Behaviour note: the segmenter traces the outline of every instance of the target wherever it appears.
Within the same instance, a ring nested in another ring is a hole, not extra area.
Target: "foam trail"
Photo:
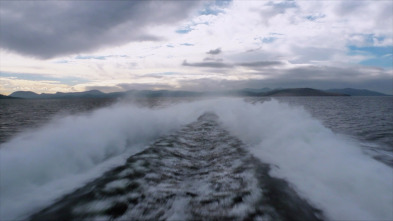
[[[275,101],[253,104],[247,103],[240,99],[220,98],[175,105],[161,109],[154,110],[127,105],[119,105],[98,110],[88,115],[71,116],[55,121],[36,131],[23,133],[1,146],[0,151],[0,219],[4,220],[17,218],[50,203],[58,197],[80,186],[88,180],[98,176],[109,167],[123,162],[125,155],[139,151],[152,139],[178,129],[183,125],[196,120],[198,116],[207,111],[215,112],[228,130],[246,143],[254,155],[266,162],[276,166],[271,173],[274,176],[286,179],[292,184],[299,194],[324,211],[328,218],[335,220],[393,220],[393,172],[391,168],[363,153],[359,144],[331,131],[300,107],[295,107]]]
[[[324,211],[328,218],[335,220],[393,220],[393,169],[363,153],[359,143],[347,139],[343,136],[334,133],[325,127],[302,108],[290,106],[274,100],[254,105],[247,103],[230,100],[221,104],[216,102],[217,112],[222,120],[232,133],[238,136],[252,147],[251,152],[263,161],[274,165],[271,175],[288,180],[302,196]]]
[[[36,131],[28,131],[18,135],[8,142],[0,145],[0,219],[5,220],[22,218],[37,209],[48,204],[60,196],[78,187],[112,167],[123,163],[126,157],[133,153],[143,150],[149,142],[157,137],[178,129],[183,125],[195,120],[200,112],[186,111],[187,104],[174,105],[170,109],[166,108],[155,110],[137,107],[132,105],[119,104],[114,106],[97,110],[89,114],[70,116],[55,120]]]

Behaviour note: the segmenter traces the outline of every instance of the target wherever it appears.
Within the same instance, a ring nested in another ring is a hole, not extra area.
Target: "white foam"
[[[183,125],[196,120],[198,116],[207,111],[215,112],[226,127],[251,147],[251,152],[265,162],[275,165],[271,175],[289,180],[299,194],[324,211],[328,218],[335,220],[393,220],[393,170],[362,152],[360,144],[335,133],[325,127],[302,108],[280,103],[274,100],[262,103],[253,104],[247,103],[240,99],[222,98],[175,105],[155,110],[127,105],[119,105],[98,110],[88,115],[70,116],[55,121],[33,132],[22,133],[0,147],[0,219],[5,220],[19,218],[51,202],[58,197],[80,186],[88,180],[98,176],[109,168],[123,163],[127,155],[143,150],[147,143],[157,137],[178,129]],[[176,214],[181,217],[181,212],[176,210]]]
[[[89,114],[68,116],[60,119],[55,119],[48,124],[34,131],[27,131],[18,135],[8,142],[0,145],[0,219],[5,220],[22,218],[41,207],[50,203],[61,195],[69,192],[101,174],[110,168],[123,163],[128,156],[144,149],[149,142],[160,136],[179,129],[184,125],[195,120],[199,113],[187,112],[187,104],[174,105],[170,108],[157,109],[153,110],[128,104],[119,104],[111,107],[100,109]]]
[[[107,184],[106,185],[104,189],[106,191],[112,191],[116,189],[124,189],[127,185],[129,183],[129,179],[122,179],[118,180],[115,180]]]
[[[228,106],[217,111],[221,119],[233,133],[252,146],[251,152],[265,162],[276,165],[271,173],[274,176],[288,180],[302,196],[324,211],[328,218],[335,220],[393,220],[393,169],[363,153],[360,144],[335,133],[325,127],[302,108],[280,103],[275,100],[254,105],[230,100],[224,105],[216,104],[216,106]]]

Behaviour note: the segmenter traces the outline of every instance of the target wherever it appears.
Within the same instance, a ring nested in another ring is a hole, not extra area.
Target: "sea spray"
[[[301,195],[323,210],[328,217],[334,220],[393,220],[393,169],[365,154],[360,147],[360,143],[349,139],[328,129],[319,121],[315,119],[301,107],[296,107],[274,100],[262,103],[250,104],[229,100],[223,105],[217,104],[216,107],[223,107],[228,104],[231,108],[218,108],[216,111],[229,130],[249,145],[252,153],[263,161],[272,165],[271,175],[288,180]]]
[[[7,219],[20,217],[50,203],[55,199],[97,177],[113,165],[121,165],[126,157],[142,150],[150,142],[158,137],[179,129],[183,125],[193,121],[204,112],[209,111],[217,114],[225,127],[234,135],[239,137],[254,155],[264,162],[272,165],[271,175],[286,179],[298,193],[323,211],[330,219],[374,220],[393,219],[392,209],[393,203],[393,172],[391,168],[377,161],[362,152],[360,144],[330,130],[301,107],[296,107],[274,100],[252,104],[241,99],[229,98],[220,98],[177,104],[163,108],[151,109],[123,104],[101,109],[87,115],[75,115],[56,120],[33,132],[22,133],[0,147],[0,219]]]
[[[20,218],[49,203],[62,195],[75,189],[112,167],[123,163],[125,158],[144,149],[148,143],[158,137],[179,129],[183,125],[195,120],[199,113],[188,111],[187,103],[174,105],[169,108],[152,109],[131,104],[118,104],[111,107],[100,109],[88,114],[67,116],[60,119],[54,119],[48,124],[34,131],[28,131],[21,133],[0,146],[0,219],[4,220]]]

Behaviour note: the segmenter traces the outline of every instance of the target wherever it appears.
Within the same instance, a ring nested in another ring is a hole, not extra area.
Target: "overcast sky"
[[[193,90],[199,91],[248,88],[309,87],[323,89],[353,87],[369,89],[392,94],[393,80],[393,1],[260,1],[192,1],[147,0],[143,1],[0,1],[0,94],[8,94],[21,89],[43,93],[82,91],[96,89],[107,92],[141,89]]]

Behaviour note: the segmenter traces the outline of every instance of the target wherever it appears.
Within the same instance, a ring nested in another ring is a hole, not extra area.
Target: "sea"
[[[147,219],[184,220],[207,219],[220,219],[287,220],[311,218],[318,220],[393,220],[393,97],[279,97],[275,98],[255,97],[161,98],[93,99],[0,100],[0,220],[31,220],[50,219],[55,214],[60,214],[68,219],[104,220]],[[129,169],[134,175],[125,175]]]

